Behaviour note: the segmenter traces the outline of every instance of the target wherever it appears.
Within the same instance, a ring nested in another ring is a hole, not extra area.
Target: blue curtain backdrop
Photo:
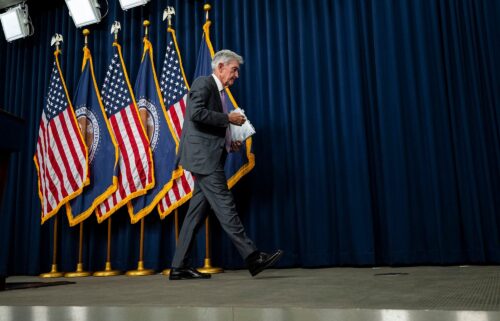
[[[500,2],[468,0],[348,0],[230,0],[213,1],[211,38],[216,49],[229,48],[242,54],[245,60],[239,80],[231,91],[258,130],[253,142],[257,167],[234,188],[237,206],[248,233],[262,250],[285,249],[285,256],[279,266],[288,267],[481,263],[500,263],[500,27]],[[40,227],[40,207],[33,161],[38,125],[46,93],[53,50],[48,43],[55,32],[64,35],[62,67],[70,93],[74,93],[80,72],[83,41],[81,30],[75,28],[63,1],[51,1],[45,7],[31,0],[30,14],[35,28],[35,35],[9,44],[0,39],[0,107],[27,120],[26,137],[22,151],[11,158],[0,223],[0,274],[34,274],[49,271],[52,254],[52,220]],[[165,49],[166,24],[161,21],[162,11],[168,4],[176,8],[174,22],[187,77],[191,83],[204,20],[203,1],[153,1],[147,6],[122,12],[117,0],[109,0],[109,13],[100,24],[91,26],[90,46],[100,86],[112,51],[110,28],[114,20],[121,21],[120,41],[131,81],[135,81],[142,51],[142,20],[150,19],[156,67],[160,69]],[[159,270],[169,266],[174,250],[173,214],[161,222],[156,212],[146,217],[145,266]],[[125,209],[113,214],[112,267],[123,270],[137,267],[140,225],[130,225]],[[104,269],[107,224],[97,225],[94,216],[85,222],[84,266],[90,270]],[[59,269],[67,272],[76,269],[79,228],[68,228],[66,213],[61,211]],[[243,262],[215,220],[212,229],[212,264],[229,268],[243,267]],[[198,264],[203,264],[203,232],[194,253]],[[186,210],[185,205],[180,211],[181,220]]]

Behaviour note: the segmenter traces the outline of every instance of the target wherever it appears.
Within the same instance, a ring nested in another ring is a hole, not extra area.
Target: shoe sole
[[[266,265],[257,270],[252,273],[253,272],[250,272],[252,276],[253,277],[260,273],[261,272],[265,269],[273,265],[280,259],[284,252],[282,250],[278,250],[278,251]]]
[[[197,278],[187,277],[182,277],[178,276],[170,277],[169,275],[169,280],[199,280],[210,279],[210,277]]]

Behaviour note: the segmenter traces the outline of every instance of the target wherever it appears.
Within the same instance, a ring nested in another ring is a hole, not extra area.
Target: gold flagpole
[[[154,270],[150,269],[145,269],[143,260],[144,236],[144,218],[145,217],[141,218],[140,241],[140,253],[139,257],[138,266],[136,270],[131,270],[126,272],[126,276],[145,276],[155,274]],[[141,119],[144,125],[148,123],[144,120],[147,120],[147,110],[142,111],[141,109],[140,113]],[[147,40],[148,34],[148,27],[150,23],[147,19],[142,23],[145,28],[145,37]]]
[[[91,275],[91,273],[83,270],[82,256],[83,248],[83,222],[80,223],[79,248],[79,256],[77,266],[77,268],[75,272],[69,272],[64,274],[64,276],[68,278],[79,277],[86,277]]]
[[[93,274],[93,276],[102,277],[114,276],[122,274],[121,273],[121,271],[116,270],[112,270],[111,265],[110,253],[111,251],[111,217],[109,217],[108,220],[108,226],[107,253],[107,257],[105,266],[105,270],[101,271],[98,271]]]
[[[164,10],[163,19],[163,20],[168,19],[168,29],[172,29],[172,16],[175,15],[175,10],[173,7],[167,6],[168,7]],[[174,218],[175,238],[175,243],[177,246],[179,234],[178,213],[178,208],[176,208],[174,212]],[[169,276],[170,272],[170,268],[169,268],[162,270],[162,275]]]
[[[210,230],[209,217],[207,217],[206,220],[206,253],[204,261],[204,265],[202,268],[198,268],[199,272],[214,274],[219,273],[223,273],[224,271],[222,268],[218,267],[212,267],[211,263],[211,259],[210,238]]]
[[[204,265],[203,267],[198,269],[200,272],[213,274],[225,272],[222,268],[218,267],[212,267],[211,263],[210,238],[210,228],[209,219],[207,216],[206,221],[206,253],[204,261]],[[209,12],[211,8],[211,4],[204,4],[203,8],[206,12],[206,21],[209,21]]]
[[[56,278],[61,277],[65,274],[61,272],[58,272],[57,265],[57,240],[58,232],[57,234],[58,226],[58,216],[56,213],[54,220],[53,241],[53,257],[51,271],[47,273],[44,273],[40,274],[41,279],[42,278]]]
[[[143,255],[143,251],[144,245],[143,247],[144,239],[144,218],[141,219],[140,241],[140,250],[138,266],[136,270],[131,270],[126,272],[127,277],[128,276],[144,276],[151,275],[155,273],[154,270],[150,269],[146,269],[144,268]]]
[[[57,234],[58,226],[58,215],[56,214],[54,219],[53,242],[53,261],[52,263],[51,272],[45,273],[40,274],[40,277],[45,278],[53,278],[62,277],[63,273],[62,272],[58,272],[57,265],[57,240],[58,232]],[[59,34],[55,34],[52,38],[52,45],[56,44],[55,45],[56,47],[56,52],[60,52],[59,44],[63,41],[63,37]]]
[[[178,209],[175,209],[174,215],[175,233],[175,242],[177,246],[179,234],[178,217]],[[170,274],[170,268],[169,268],[162,270],[162,275],[169,276]]]
[[[203,8],[206,13],[206,21],[210,20],[209,19],[209,12],[211,8],[211,5],[207,3],[205,4],[204,4]]]
[[[79,255],[76,272],[67,272],[64,276],[69,278],[76,277],[86,277],[91,275],[91,273],[83,270],[82,256],[83,248],[83,222],[80,223],[79,248]],[[81,133],[84,138],[86,137],[86,121],[79,121],[80,129]],[[89,29],[84,29],[82,33],[83,33],[84,37],[84,46],[87,47],[88,43],[88,36],[90,33]]]
[[[178,214],[178,210],[176,209],[174,214],[175,226],[175,234],[176,246],[178,241],[179,235],[179,231]]]
[[[98,271],[93,274],[94,276],[103,277],[113,276],[120,275],[121,271],[116,270],[112,270],[111,265],[110,252],[111,254],[111,217],[109,217],[108,220],[108,229],[107,252],[107,258],[105,266],[105,270],[101,271]],[[118,33],[121,28],[120,22],[116,21],[112,24],[111,32],[114,33],[114,41],[116,44],[118,37]]]

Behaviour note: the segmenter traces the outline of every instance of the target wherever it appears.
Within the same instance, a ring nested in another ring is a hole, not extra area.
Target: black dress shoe
[[[277,250],[274,254],[269,254],[262,252],[256,252],[250,255],[247,259],[247,263],[248,269],[251,275],[254,276],[261,272],[265,269],[275,264],[280,258],[283,254],[283,250]]]
[[[206,273],[202,273],[193,268],[173,268],[170,270],[169,279],[172,280],[193,279],[208,279],[212,276],[211,275]]]

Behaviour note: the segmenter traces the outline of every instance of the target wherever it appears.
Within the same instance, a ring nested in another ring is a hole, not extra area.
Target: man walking
[[[194,239],[195,233],[206,216],[208,209],[212,208],[223,229],[228,235],[245,261],[252,276],[256,275],[277,262],[284,252],[277,250],[273,255],[258,251],[255,245],[247,236],[236,210],[233,197],[227,186],[227,179],[224,172],[224,164],[229,152],[238,151],[241,147],[242,141],[231,141],[230,129],[229,124],[241,126],[246,120],[244,116],[235,112],[228,113],[225,92],[225,88],[232,86],[239,75],[239,66],[244,63],[242,57],[229,50],[221,50],[215,54],[211,63],[213,74],[209,76],[197,78],[192,85],[188,95],[185,115],[179,150],[178,162],[181,166],[192,173],[195,179],[195,183],[190,205],[180,232],[179,240],[174,257],[170,274],[170,280],[210,278],[210,274],[201,273],[190,265],[189,253]]]

